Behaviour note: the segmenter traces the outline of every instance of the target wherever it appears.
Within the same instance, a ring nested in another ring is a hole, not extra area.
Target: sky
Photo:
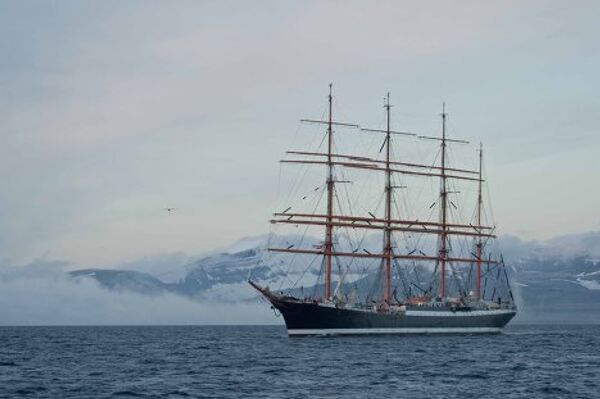
[[[294,141],[300,118],[319,118],[324,111],[328,84],[334,82],[336,115],[368,126],[381,125],[383,95],[392,92],[394,127],[437,129],[441,102],[447,102],[450,134],[476,142],[484,141],[489,187],[500,232],[528,239],[546,239],[554,236],[600,229],[600,216],[597,208],[600,137],[598,130],[600,50],[599,3],[592,1],[432,1],[328,2],[308,1],[220,2],[184,1],[2,1],[0,7],[0,259],[5,263],[26,263],[36,259],[61,259],[74,266],[106,265],[169,252],[200,253],[228,245],[242,237],[264,234],[277,197],[278,161]],[[177,207],[171,214],[164,207]]]

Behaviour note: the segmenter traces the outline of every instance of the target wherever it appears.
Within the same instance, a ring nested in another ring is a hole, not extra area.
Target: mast
[[[477,261],[476,266],[476,294],[477,300],[481,300],[481,263],[482,249],[483,243],[481,234],[477,237],[476,253],[476,257]],[[481,218],[483,201],[482,196],[482,169],[483,149],[482,144],[480,141],[479,158],[479,175],[478,194],[477,211],[477,215],[476,224],[481,226]]]
[[[333,198],[334,190],[333,167],[333,160],[332,155],[333,151],[332,104],[332,82],[329,85],[329,93],[328,97],[329,109],[327,133],[328,137],[327,167],[328,171],[326,184],[327,188],[327,203],[325,237],[324,247],[325,277],[324,298],[324,302],[330,301],[331,293],[331,279],[332,263],[333,241],[332,235],[333,223]]]
[[[386,113],[387,120],[386,133],[386,150],[385,173],[385,215],[384,246],[383,251],[385,258],[383,259],[384,263],[384,303],[386,307],[390,303],[391,281],[392,243],[391,234],[392,236],[391,221],[392,217],[391,212],[392,193],[391,174],[390,162],[391,160],[391,144],[390,121],[390,95],[388,91],[384,106]]]
[[[440,282],[440,290],[439,295],[441,298],[445,298],[446,286],[446,271],[445,271],[447,256],[447,196],[446,159],[446,120],[445,103],[443,103],[442,116],[442,123],[441,166],[440,176],[441,184],[440,194],[441,204],[441,218],[440,222],[441,226],[440,235],[439,258],[441,275]]]
[[[440,269],[438,296],[442,298],[446,297],[446,265],[454,262],[477,264],[478,280],[481,279],[481,265],[498,263],[489,259],[482,259],[483,238],[494,238],[493,227],[481,225],[482,212],[480,204],[476,224],[450,223],[448,212],[448,180],[454,180],[478,182],[481,198],[482,168],[481,158],[479,171],[448,167],[447,148],[448,144],[470,144],[466,141],[447,137],[445,103],[442,110],[442,135],[436,137],[417,135],[411,132],[391,130],[391,114],[390,93],[385,98],[386,130],[363,128],[358,125],[333,120],[333,105],[332,84],[330,84],[328,98],[328,117],[323,120],[301,119],[303,123],[326,125],[327,151],[320,152],[298,151],[286,151],[297,159],[283,159],[282,163],[326,166],[326,211],[322,213],[307,213],[289,212],[292,208],[273,214],[272,224],[314,225],[323,227],[325,235],[323,245],[315,248],[296,248],[292,245],[285,248],[267,248],[272,252],[323,256],[324,278],[323,302],[329,301],[332,296],[331,278],[333,258],[366,258],[379,259],[383,270],[383,303],[388,306],[392,298],[391,287],[391,268],[393,260],[400,259],[436,262]],[[385,177],[384,208],[385,214],[381,219],[369,212],[370,216],[334,213],[334,201],[335,188],[334,167],[356,169],[374,172],[383,172]],[[406,220],[393,217],[392,206],[393,195],[392,174],[397,174],[440,179],[440,213],[437,221]],[[373,159],[360,154],[341,154],[333,151],[333,126],[358,129],[367,134],[385,134],[385,140],[380,150],[386,149],[385,159]],[[416,136],[420,139],[441,141],[441,165],[430,165],[392,161],[391,140],[392,135]],[[354,248],[351,253],[334,249],[333,232],[335,228],[378,230],[383,232],[383,247],[381,253],[372,253],[363,248]],[[404,255],[394,254],[392,243],[394,231],[438,236],[438,252],[428,255],[421,251],[415,255],[416,249]],[[452,235],[472,237],[481,245],[477,257],[449,257],[449,239]],[[478,296],[481,290],[478,285]]]

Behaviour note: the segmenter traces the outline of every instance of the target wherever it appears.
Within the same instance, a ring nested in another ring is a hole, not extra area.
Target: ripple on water
[[[10,361],[0,361],[0,367],[15,367],[18,365],[14,362]]]
[[[142,393],[129,390],[122,390],[120,391],[112,392],[111,397],[119,397],[117,398],[126,397],[144,397],[148,396]]]
[[[551,326],[514,326],[505,334],[493,336],[413,337],[340,337],[288,339],[282,327],[211,327],[0,328],[0,340],[6,349],[0,349],[0,397],[87,398],[180,397],[235,398],[241,397],[264,398],[295,397],[328,398],[396,397],[401,394],[412,397],[443,398],[484,397],[525,397],[533,399],[549,397],[595,397],[598,385],[595,376],[600,375],[600,326],[555,327]]]
[[[568,390],[557,386],[552,386],[548,385],[540,388],[539,389],[540,392],[550,394],[570,394],[572,393]]]
[[[525,364],[521,363],[515,363],[510,369],[513,371],[522,371],[527,370],[527,366]]]

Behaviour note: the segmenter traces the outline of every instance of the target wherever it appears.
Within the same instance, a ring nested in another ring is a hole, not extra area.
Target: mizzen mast
[[[482,237],[480,234],[477,238],[476,251],[476,296],[477,300],[481,300],[481,261],[483,245]],[[482,208],[483,204],[482,191],[482,171],[483,149],[482,143],[480,141],[479,156],[479,173],[478,196],[477,205],[476,224],[481,225]]]
[[[448,143],[454,143],[469,144],[468,141],[447,138],[446,127],[447,114],[445,111],[445,103],[442,104],[442,137],[419,136],[419,138],[441,141],[441,160],[440,171],[438,175],[440,178],[440,205],[438,254],[437,258],[440,268],[440,281],[438,295],[440,298],[444,298],[447,292],[446,279],[446,264],[452,260],[448,257],[449,251],[448,235],[453,234],[450,228],[452,226],[448,222],[448,190],[447,183],[448,179],[453,179],[454,176],[447,174],[448,169],[447,162],[447,147]],[[481,175],[471,180],[481,183]],[[480,228],[475,228],[476,232],[475,236],[481,235]]]
[[[444,299],[446,288],[446,274],[445,269],[448,252],[447,247],[447,195],[446,160],[446,121],[445,102],[442,108],[442,132],[441,155],[441,170],[440,175],[441,186],[440,190],[441,208],[441,215],[440,219],[441,226],[440,237],[439,256],[441,277],[440,280],[440,297]]]

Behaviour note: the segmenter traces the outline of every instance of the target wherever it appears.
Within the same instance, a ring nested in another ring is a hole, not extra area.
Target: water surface
[[[0,397],[47,398],[96,398],[157,397],[180,398],[188,397],[211,398],[381,398],[385,397],[504,398],[539,398],[558,397],[591,398],[600,396],[600,326],[520,326],[516,325],[499,335],[331,337],[327,338],[288,338],[282,326],[97,327],[0,327]]]

